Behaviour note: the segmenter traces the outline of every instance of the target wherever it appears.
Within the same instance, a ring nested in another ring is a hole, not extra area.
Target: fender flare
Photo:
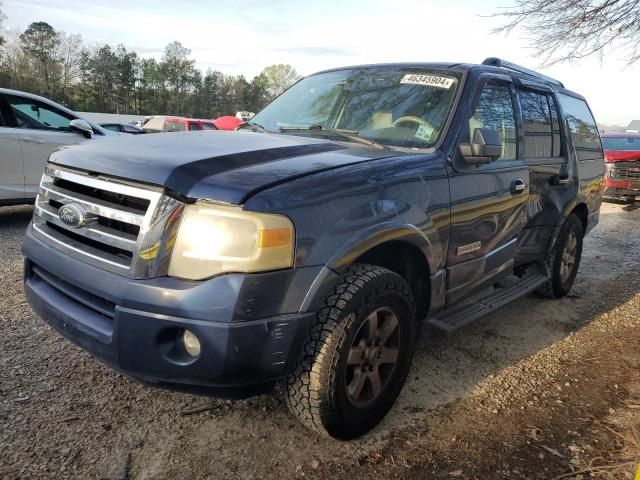
[[[413,245],[419,249],[425,257],[430,270],[429,274],[432,280],[431,295],[434,308],[440,306],[444,297],[444,269],[438,268],[431,244],[427,237],[414,225],[394,222],[386,222],[372,227],[355,235],[339,249],[335,253],[324,266],[306,295],[301,307],[300,311],[304,312],[318,309],[341,274],[358,258],[371,249],[390,241],[403,242]]]
[[[408,243],[416,247],[422,252],[429,267],[430,273],[435,272],[438,268],[430,240],[415,226],[410,224],[391,222],[385,222],[360,232],[352,237],[327,261],[326,266],[340,274],[359,257],[368,251],[378,246],[391,241]]]

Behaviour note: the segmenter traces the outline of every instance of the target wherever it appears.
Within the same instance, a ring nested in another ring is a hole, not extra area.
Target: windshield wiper
[[[359,136],[357,130],[330,128],[322,127],[324,126],[318,124],[305,127],[280,127],[280,132],[285,133],[285,132],[306,131],[319,131],[337,135],[354,142],[361,143],[375,148],[387,150],[391,148],[387,146],[379,143]]]
[[[266,130],[262,125],[255,123],[247,121],[239,125],[236,129],[237,130],[249,128],[253,129],[252,130],[252,131],[256,131],[261,133],[265,133],[267,131]]]

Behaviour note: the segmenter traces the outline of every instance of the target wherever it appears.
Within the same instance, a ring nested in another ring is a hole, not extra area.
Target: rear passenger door
[[[24,168],[19,140],[18,131],[12,121],[8,105],[0,93],[0,202],[10,200],[20,200],[25,198],[24,181]]]
[[[519,80],[516,88],[522,128],[522,134],[519,138],[521,157],[527,164],[529,172],[529,185],[530,193],[526,211],[527,217],[527,224],[518,241],[516,264],[524,264],[544,260],[553,230],[560,220],[564,207],[575,198],[576,184],[573,178],[567,146],[563,141],[562,129],[557,100],[552,89],[546,85]]]
[[[518,158],[516,100],[511,76],[482,74],[480,78],[468,116],[459,139],[459,143],[469,143],[478,127],[499,132],[502,144],[502,155],[496,160],[484,165],[472,165],[466,162],[457,148],[454,154],[453,168],[450,173],[451,215],[450,238],[447,256],[447,303],[452,304],[496,282],[513,271],[517,241],[526,223],[526,208],[529,192],[529,173],[526,163]]]
[[[577,203],[583,203],[587,206],[588,218],[586,233],[597,223],[600,208],[602,200],[604,171],[604,155],[596,122],[590,109],[584,98],[568,92],[559,92],[558,98],[565,120],[564,124],[567,130],[567,138],[571,140],[570,151],[570,157],[574,157],[576,161],[570,162],[570,176],[575,183],[574,187],[577,191],[577,196],[571,200]]]

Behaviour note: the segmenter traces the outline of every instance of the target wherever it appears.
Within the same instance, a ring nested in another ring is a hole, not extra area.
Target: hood
[[[612,163],[624,161],[629,161],[640,160],[640,151],[620,150],[616,150],[604,149],[605,161],[607,163]]]
[[[325,170],[386,157],[403,155],[397,151],[351,146],[326,140],[302,136],[260,133],[248,131],[227,132],[221,131],[204,131],[200,132],[164,133],[122,137],[62,148],[51,155],[50,163],[164,187],[189,198],[201,198],[239,204],[256,192],[277,184],[296,178]]]

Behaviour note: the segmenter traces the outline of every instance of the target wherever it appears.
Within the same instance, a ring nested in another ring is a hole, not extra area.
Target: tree
[[[105,44],[88,50],[80,35],[58,32],[46,22],[34,22],[23,33],[18,29],[2,32],[5,44],[0,47],[0,86],[42,94],[75,110],[111,113],[152,115],[167,114],[212,118],[224,115],[232,115],[241,110],[259,111],[273,98],[297,80],[299,74],[289,65],[272,65],[250,80],[242,75],[234,76],[209,70],[205,73],[196,68],[189,49],[177,41],[168,44],[160,61],[150,58],[143,58],[123,45],[115,47]]]
[[[291,65],[279,64],[266,67],[261,73],[266,80],[267,90],[271,99],[274,98],[280,94],[287,88],[300,78],[300,77],[296,70]]]
[[[89,73],[89,82],[91,86],[92,105],[97,111],[104,112],[112,112],[119,113],[118,109],[117,94],[117,86],[119,82],[118,59],[116,55],[109,45],[103,45],[87,58],[83,68]]]
[[[55,55],[60,64],[60,76],[57,80],[57,89],[59,93],[59,98],[67,103],[70,101],[72,87],[76,84],[81,72],[83,53],[85,50],[81,35],[77,34],[72,34],[68,35],[63,32],[58,32],[58,50]]]
[[[2,28],[2,23],[6,18],[6,16],[2,11],[0,7],[0,46],[1,46],[5,43],[5,39],[3,35],[2,34],[3,29]],[[1,8],[2,4],[0,1],[0,6]]]
[[[58,66],[58,60],[57,55],[60,39],[53,27],[45,22],[33,22],[20,37],[22,44],[22,48],[25,54],[35,62],[40,82],[40,93],[50,95],[54,93],[54,84],[53,79],[57,72],[55,71]]]
[[[188,58],[191,53],[189,49],[183,46],[180,42],[175,41],[167,44],[161,63],[161,69],[165,77],[168,90],[171,94],[168,102],[171,114],[183,111],[186,104],[186,95],[189,91],[192,83],[195,72],[195,61]]]
[[[0,86],[21,90],[36,90],[37,88],[34,79],[34,73],[31,65],[24,53],[21,46],[20,35],[20,31],[16,29],[6,32],[4,45],[2,47],[2,54],[0,57],[0,67],[2,75],[0,75]]]
[[[258,112],[268,104],[272,98],[270,95],[268,85],[268,80],[265,74],[263,73],[254,77],[249,86],[245,99],[246,105],[244,108],[248,108],[254,112]]]
[[[577,60],[592,55],[603,55],[607,47],[626,50],[626,61],[631,64],[640,58],[640,0],[516,0],[515,6],[509,8],[504,12],[494,15],[508,18],[508,23],[497,30],[509,32],[517,27],[522,27],[530,37],[530,42],[539,57],[547,64],[553,64],[565,61]]]

